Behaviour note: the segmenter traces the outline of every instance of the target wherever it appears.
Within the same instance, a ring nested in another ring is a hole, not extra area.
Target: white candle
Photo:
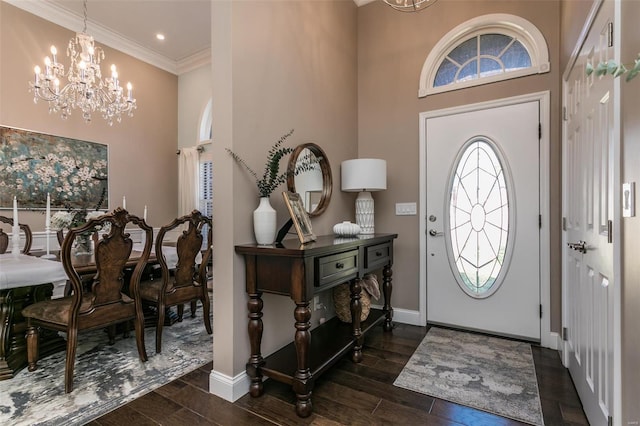
[[[47,193],[46,207],[46,211],[45,228],[48,230],[50,227],[50,195],[51,194]]]
[[[122,203],[122,208],[125,209],[126,209],[126,198],[127,197],[123,196]]]
[[[19,229],[18,212],[17,204],[17,200],[16,196],[14,196],[13,203],[13,232],[15,232]]]
[[[147,218],[147,205],[145,205],[144,208],[143,214],[143,218],[146,222]]]

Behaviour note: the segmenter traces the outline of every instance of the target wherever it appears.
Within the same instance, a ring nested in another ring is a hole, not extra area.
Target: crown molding
[[[211,49],[207,48],[200,51],[183,59],[179,60],[177,64],[177,75],[180,75],[184,73],[188,72],[205,65],[211,63]]]
[[[90,26],[90,34],[94,37],[95,41],[120,51],[156,67],[176,75],[202,65],[210,61],[210,50],[206,49],[179,61],[174,61],[147,48],[119,34],[100,24],[88,19]],[[76,32],[80,31],[83,27],[83,17],[70,11],[45,0],[34,1],[16,0],[1,0],[5,2],[67,29]]]

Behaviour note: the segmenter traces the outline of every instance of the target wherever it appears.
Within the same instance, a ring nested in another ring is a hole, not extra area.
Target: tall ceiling
[[[210,61],[211,34],[210,30],[211,14],[211,1],[217,0],[87,0],[87,31],[97,42],[114,48],[167,71],[179,75]],[[1,0],[75,32],[81,32],[83,28],[83,0]],[[358,7],[367,4],[375,0],[353,0]],[[157,33],[163,33],[166,39],[162,42],[156,38]]]
[[[180,74],[209,61],[211,40],[210,32],[211,12],[211,0],[87,0],[87,32],[95,38],[96,42],[115,48],[174,74]],[[1,0],[76,32],[81,32],[83,28],[83,2],[79,0]],[[162,33],[166,39],[161,41],[156,38],[156,33]]]

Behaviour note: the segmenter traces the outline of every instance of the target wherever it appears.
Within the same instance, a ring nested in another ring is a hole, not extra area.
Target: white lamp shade
[[[348,192],[375,191],[386,190],[386,160],[376,159],[354,159],[341,162],[341,189]]]

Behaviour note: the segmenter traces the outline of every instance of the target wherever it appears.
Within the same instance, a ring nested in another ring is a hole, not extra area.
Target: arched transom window
[[[421,73],[420,82],[419,97],[502,80],[549,71],[548,50],[544,37],[534,25],[522,18],[513,15],[493,14],[475,18],[453,29],[437,44],[426,59]]]

